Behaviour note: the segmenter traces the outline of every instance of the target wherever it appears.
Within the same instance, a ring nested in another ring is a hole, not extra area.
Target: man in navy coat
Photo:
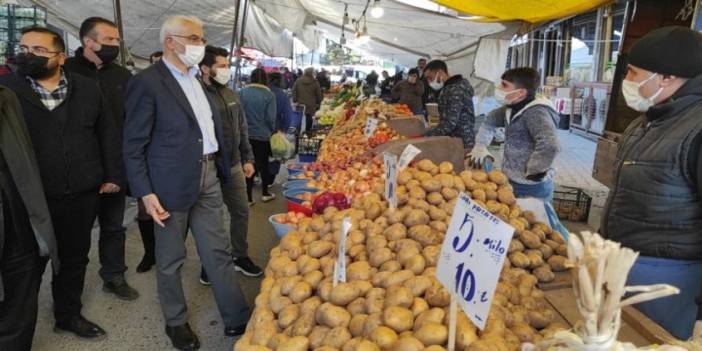
[[[129,80],[124,131],[124,156],[128,179],[133,196],[142,198],[146,211],[155,221],[157,281],[159,297],[166,324],[166,332],[175,347],[181,350],[195,350],[199,348],[198,338],[188,325],[187,308],[180,278],[180,271],[186,256],[184,241],[189,228],[193,234],[201,261],[213,287],[213,293],[225,326],[225,335],[232,336],[243,334],[250,312],[241,292],[231,256],[231,243],[223,225],[222,212],[223,200],[219,181],[229,181],[229,167],[222,137],[222,124],[216,108],[208,99],[203,87],[196,76],[197,66],[204,54],[205,41],[201,21],[194,17],[174,16],[165,20],[160,32],[160,40],[163,46],[163,59]]]

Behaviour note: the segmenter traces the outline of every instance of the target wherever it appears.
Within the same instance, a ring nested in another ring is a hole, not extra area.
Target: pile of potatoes
[[[548,273],[565,266],[557,254],[560,246],[550,247],[549,242],[562,243],[547,226],[529,220],[529,214],[520,212],[505,176],[499,172],[466,172],[456,175],[450,163],[436,165],[429,161],[421,161],[398,174],[398,209],[390,209],[379,192],[370,193],[353,203],[352,208],[340,211],[332,207],[325,209],[324,214],[301,220],[296,231],[289,232],[272,252],[246,333],[236,342],[235,351],[300,351],[305,350],[328,351],[440,351],[446,349],[448,337],[448,313],[450,294],[435,278],[437,262],[444,236],[459,192],[466,192],[483,206],[518,229],[510,249],[510,260],[506,259],[485,330],[479,331],[463,313],[458,313],[456,349],[460,351],[518,351],[520,343],[538,341],[566,327],[555,322],[555,314],[536,285],[540,279],[527,269]],[[346,239],[346,281],[332,286],[342,222],[348,216],[352,225]]]

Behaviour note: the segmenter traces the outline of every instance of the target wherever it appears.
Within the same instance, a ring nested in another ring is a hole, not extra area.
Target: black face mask
[[[18,68],[17,72],[22,75],[28,76],[34,79],[40,79],[48,77],[55,73],[58,68],[58,66],[51,68],[48,67],[49,58],[28,53],[21,53],[16,55],[15,56],[15,63]]]
[[[95,51],[96,54],[104,64],[108,64],[115,60],[119,54],[120,46],[101,44],[101,48],[99,51]]]

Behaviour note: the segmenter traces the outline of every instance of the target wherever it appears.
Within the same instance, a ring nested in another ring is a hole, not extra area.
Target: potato
[[[383,234],[387,240],[399,240],[405,238],[407,234],[407,228],[401,223],[396,223],[384,230]]]
[[[358,298],[349,303],[346,307],[347,311],[353,316],[359,314],[363,314],[366,312],[365,303],[365,299],[362,297],[358,297]]]
[[[406,214],[406,211],[405,211],[398,209],[394,209],[390,208],[386,211],[385,216],[389,224],[401,223],[403,221]]]
[[[331,329],[325,326],[318,326],[320,325],[314,327],[308,336],[310,343],[310,348],[315,349],[321,346],[323,342],[325,337]]]
[[[422,249],[422,245],[414,240],[412,239],[401,239],[388,244],[388,247],[392,249],[393,251],[398,252],[408,247],[412,247],[417,249],[421,251]]]
[[[403,284],[403,286],[407,287],[415,297],[423,296],[427,289],[432,285],[432,279],[426,276],[421,276],[417,275],[407,280]]]
[[[444,204],[445,200],[443,196],[440,192],[430,192],[426,197],[426,202],[431,205],[439,205]]]
[[[465,184],[460,176],[458,176],[454,175],[453,178],[454,187],[457,191],[462,192],[464,192],[466,189]]]
[[[549,308],[544,308],[535,310],[529,312],[529,319],[530,325],[534,328],[538,329],[542,329],[546,327],[555,320],[556,316],[554,311]]]
[[[380,272],[381,271],[394,272],[402,269],[402,267],[401,263],[396,260],[390,260],[385,262],[379,267]]]
[[[559,255],[563,256],[567,256],[568,255],[567,250],[567,246],[564,244],[560,244],[555,250],[555,252]]]
[[[373,286],[370,281],[366,280],[359,280],[361,281],[356,281],[350,282],[359,293],[359,296],[365,296],[373,287]]]
[[[402,285],[406,281],[414,276],[414,272],[407,270],[403,270],[391,273],[382,283],[383,287],[387,289],[387,288],[398,285]]]
[[[343,345],[351,339],[351,335],[349,331],[344,327],[336,327],[331,330],[325,337],[322,342],[322,346],[332,347],[336,349],[341,349]]]
[[[314,258],[319,258],[326,255],[332,251],[334,247],[334,244],[324,241],[317,241],[310,243],[307,247],[307,254]]]
[[[416,317],[423,312],[428,310],[429,306],[427,302],[423,299],[418,297],[415,297],[410,307],[410,309],[412,312],[414,317]]]
[[[352,336],[355,337],[362,336],[363,334],[363,327],[368,316],[367,314],[357,314],[352,317],[352,318],[349,325],[349,330]]]
[[[456,189],[450,188],[445,187],[441,189],[441,194],[446,201],[450,201],[458,197],[458,191],[454,190]]]
[[[380,347],[370,341],[366,340],[360,340],[360,341],[356,346],[353,351],[380,351]],[[347,350],[342,350],[345,351]]]
[[[414,256],[409,259],[405,264],[404,268],[411,271],[416,275],[417,275],[421,274],[424,270],[426,266],[426,262],[423,256],[418,253]]]
[[[297,304],[302,302],[309,298],[312,294],[313,288],[307,281],[301,281],[296,283],[294,287],[290,290],[289,296],[293,303]],[[320,271],[315,271],[318,272]]]
[[[301,276],[297,275],[295,276],[285,277],[278,280],[278,283],[280,287],[280,291],[282,295],[287,296],[293,288],[297,282],[301,281]]]
[[[421,248],[422,247],[414,246],[408,246],[399,250],[396,257],[398,262],[403,265],[407,264],[408,261],[413,257],[419,255]]]
[[[316,320],[318,324],[324,325],[330,328],[334,328],[340,326],[344,327],[348,327],[349,322],[351,317],[349,313],[344,309],[340,307],[334,305],[330,303],[324,303],[319,306],[316,312]]]
[[[301,311],[300,309],[301,314],[314,313],[318,307],[322,304],[321,298],[317,296],[313,296],[305,300],[301,305]]]
[[[372,288],[366,295],[365,299],[365,303],[366,313],[370,314],[380,312],[382,311],[384,306],[385,290],[380,288]]]
[[[407,337],[405,338],[401,338],[396,341],[390,346],[388,350],[393,351],[420,351],[424,350],[424,346],[421,341],[413,337]]]
[[[290,339],[290,336],[280,333],[278,334],[277,334],[269,340],[269,342],[267,346],[272,350],[276,350],[282,344]]]
[[[428,224],[430,220],[429,216],[426,212],[421,210],[414,209],[409,211],[404,221],[404,225],[409,228],[416,225]]]
[[[532,274],[537,277],[538,281],[542,283],[547,283],[552,281],[555,279],[555,275],[552,271],[549,265],[545,264],[542,264],[542,265],[532,271]]]
[[[291,325],[296,321],[300,314],[300,309],[299,305],[293,304],[286,307],[282,309],[278,315],[278,326],[282,329],[284,329]]]
[[[554,251],[560,246],[560,244],[552,240],[548,239],[547,238],[544,242],[544,244],[548,246]]]
[[[447,216],[446,212],[438,208],[439,207],[432,206],[429,210],[429,215],[432,221],[444,221],[447,217]]]
[[[347,281],[351,282],[353,281],[370,280],[371,274],[371,268],[368,262],[362,261],[358,261],[352,263],[347,266],[346,273]]]
[[[527,230],[524,230],[518,234],[518,238],[525,246],[526,247],[530,249],[537,249],[542,245],[541,241],[538,237],[538,236]]]
[[[448,227],[446,223],[442,220],[443,221],[434,221],[430,222],[429,226],[436,231],[441,233],[445,233],[447,231]]]
[[[412,179],[412,174],[406,169],[404,170],[402,170],[397,176],[397,184],[400,185],[405,185],[408,181]]]
[[[450,294],[438,281],[434,281],[432,285],[427,290],[424,297],[428,304],[433,307],[443,307],[447,306],[450,302]]]
[[[319,270],[310,272],[304,274],[303,279],[306,282],[314,289],[318,286],[320,281],[324,278],[324,274],[320,271]]]
[[[402,307],[398,306],[390,306],[383,311],[383,324],[391,328],[397,332],[402,332],[411,329],[413,324],[413,315],[411,311],[407,308]]]
[[[519,277],[517,286],[520,294],[523,297],[530,296],[532,291],[538,280],[535,276],[528,274],[524,274]]]
[[[550,228],[546,227],[544,231],[548,233],[547,234],[548,239],[552,240],[557,243],[560,244],[564,244],[566,243],[561,233],[557,231]]]
[[[510,261],[513,266],[521,268],[525,268],[529,267],[530,263],[529,257],[522,252],[517,251],[515,252],[514,252],[508,256]]]
[[[421,181],[421,187],[428,193],[440,191],[442,187],[441,182],[435,179],[428,179]]]
[[[271,324],[265,324],[258,327],[252,330],[251,345],[265,346],[269,343],[270,339],[274,337],[278,333],[274,324],[270,323]]]
[[[534,330],[527,324],[522,323],[518,323],[512,326],[511,330],[519,339],[522,343],[526,342],[530,342],[534,341],[534,335],[536,334]]]
[[[409,190],[408,195],[410,199],[424,199],[426,196],[426,191],[421,187],[410,187]]]
[[[510,254],[514,252],[520,252],[525,250],[525,248],[521,241],[520,241],[517,239],[512,239],[508,250],[508,254]]]
[[[304,351],[308,350],[310,343],[309,339],[304,336],[295,336],[288,339],[279,344],[275,351]]]
[[[375,202],[370,204],[364,209],[365,217],[365,218],[373,220],[377,218],[381,215],[382,211],[382,208],[379,203]]]
[[[447,161],[446,161],[439,163],[439,173],[444,174],[452,174],[454,169],[453,164]]]
[[[508,351],[513,348],[511,348],[507,345],[505,340],[498,338],[490,338],[478,340],[472,343],[467,347],[466,351]]]
[[[330,297],[330,302],[338,306],[345,306],[355,299],[359,297],[359,292],[356,288],[354,284],[350,283],[340,283],[335,287],[333,287]]]
[[[525,253],[529,260],[530,261],[529,268],[535,268],[541,266],[544,262],[541,252],[542,251],[536,250],[529,250]]]
[[[382,248],[387,247],[387,240],[384,236],[380,235],[376,235],[374,236],[370,236],[367,238],[366,245],[366,249],[369,254],[370,254],[374,251]]]
[[[382,349],[390,347],[394,342],[398,340],[398,336],[396,332],[392,329],[385,326],[380,326],[371,331],[371,332],[368,336],[369,340],[376,344]]]
[[[451,174],[439,174],[434,177],[434,179],[440,182],[442,188],[453,188],[455,184],[454,183],[454,176]],[[461,185],[463,185],[463,181],[460,181]]]
[[[331,299],[331,293],[333,289],[333,283],[331,279],[329,278],[325,278],[325,280],[321,282],[320,283],[317,290],[317,293],[321,299],[325,302],[329,302]]]
[[[409,288],[402,286],[392,286],[387,289],[384,301],[384,308],[387,309],[388,307],[397,306],[408,308],[411,306],[414,296]]]
[[[414,336],[425,345],[441,345],[445,344],[448,338],[448,331],[447,327],[443,325],[438,323],[429,322],[424,324],[416,331],[415,330]]]
[[[270,296],[269,300],[269,304],[271,311],[277,314],[284,308],[292,304],[292,300],[290,298],[283,296]]]
[[[436,245],[441,244],[443,240],[443,236],[439,233],[433,230],[427,225],[423,224],[419,224],[414,226],[409,229],[408,234],[409,237],[415,240],[424,246],[431,245]]]
[[[430,245],[428,246],[427,246],[423,249],[422,254],[425,259],[426,263],[427,266],[432,267],[436,266],[438,261],[438,257],[442,248],[438,245]]]
[[[382,312],[377,312],[375,313],[369,314],[369,315],[364,324],[363,331],[363,336],[368,337],[375,329],[383,325],[382,316]]]
[[[393,258],[393,254],[391,250],[387,248],[382,248],[370,253],[369,262],[372,267],[380,267],[384,263],[392,259]]]
[[[412,204],[412,207],[417,210],[425,211],[426,212],[430,208],[430,204],[425,201],[421,199],[417,199],[419,200],[415,200]]]
[[[541,253],[543,258],[547,260],[549,258],[554,254],[553,249],[549,246],[545,244],[543,245],[541,245],[538,249]]]
[[[558,255],[557,255],[550,257],[547,261],[552,270],[556,272],[567,270],[569,267],[569,263],[566,257]]]
[[[510,206],[516,203],[516,199],[512,191],[508,189],[504,188],[502,188],[497,191],[497,199],[502,203]]]
[[[488,177],[489,181],[494,183],[498,185],[502,185],[507,184],[508,180],[506,176],[501,172],[496,170],[494,170],[488,173]]]
[[[383,271],[379,271],[372,276],[371,281],[372,285],[375,287],[384,287],[385,285],[385,281],[395,272]]]
[[[487,196],[485,191],[481,189],[476,189],[472,191],[471,196],[474,200],[479,201],[485,202],[487,200]]]

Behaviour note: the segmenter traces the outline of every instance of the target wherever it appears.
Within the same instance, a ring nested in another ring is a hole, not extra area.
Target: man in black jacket
[[[55,238],[34,152],[17,97],[7,88],[0,86],[0,186],[2,214],[0,218],[0,350],[30,350],[37,317],[38,292],[47,257],[51,258],[54,270],[58,271],[59,265]]]
[[[61,67],[65,60],[65,44],[59,35],[45,28],[31,27],[23,30],[18,53],[15,58],[19,69],[13,74],[0,77],[0,83],[13,90],[19,98],[31,140],[34,146],[43,186],[55,232],[61,269],[53,272],[52,291],[54,299],[55,330],[71,332],[81,337],[92,338],[104,336],[105,331],[82,316],[81,298],[89,252],[91,231],[96,216],[98,193],[118,193],[123,177],[122,162],[116,140],[120,140],[113,119],[97,84],[93,81],[80,75],[65,72]]]
[[[203,60],[200,62],[201,78],[206,87],[207,92],[216,106],[222,119],[224,144],[229,156],[231,166],[232,182],[221,184],[224,201],[230,214],[230,232],[235,269],[248,276],[258,276],[262,275],[262,270],[252,262],[247,253],[248,247],[247,239],[249,211],[246,189],[246,179],[254,174],[253,155],[248,139],[247,124],[243,108],[238,94],[226,86],[230,78],[230,66],[226,49],[211,46],[207,46]],[[201,276],[201,283],[210,283],[203,269]]]
[[[68,58],[64,65],[64,69],[68,72],[80,74],[97,82],[114,118],[118,139],[114,141],[115,145],[120,146],[125,113],[124,108],[127,84],[131,75],[128,70],[114,62],[119,53],[119,45],[120,41],[119,32],[116,25],[108,20],[97,17],[92,17],[85,20],[81,25],[79,33],[83,47],[77,49],[74,57]],[[99,257],[101,264],[100,275],[104,281],[103,290],[114,294],[123,300],[134,300],[139,296],[138,292],[127,284],[123,274],[126,270],[125,261],[125,233],[126,229],[123,225],[125,206],[125,188],[116,193],[104,193],[99,196],[98,219],[100,225],[99,250]],[[119,179],[122,184],[126,183],[126,179]]]

